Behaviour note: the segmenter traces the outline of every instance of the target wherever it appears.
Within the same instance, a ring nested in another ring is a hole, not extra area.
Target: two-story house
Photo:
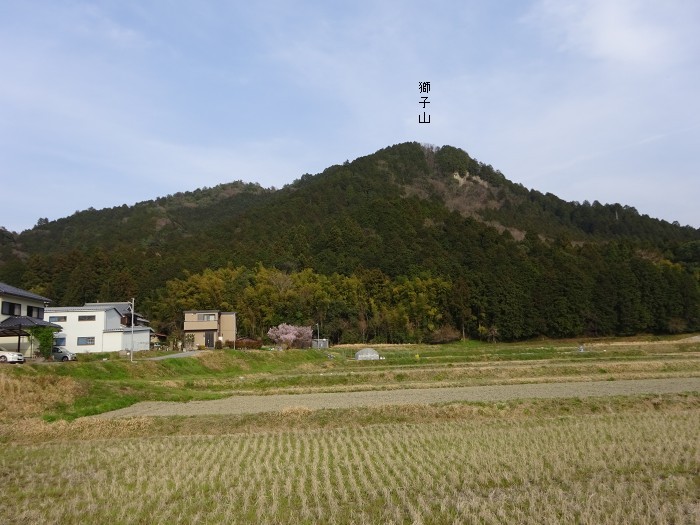
[[[48,326],[58,329],[59,327],[46,322],[43,320],[45,308],[52,300],[34,293],[0,282],[0,346],[10,350],[16,350],[25,354],[32,354],[31,339],[26,329],[39,326]]]
[[[235,341],[237,328],[236,323],[236,312],[223,312],[216,310],[190,310],[184,312],[184,325],[185,341],[186,347],[192,345],[195,347],[202,346],[208,348],[214,348],[217,341],[221,341],[223,345],[227,341]]]
[[[131,324],[131,306],[129,302],[120,302],[116,303],[87,303],[83,306],[46,308],[44,314],[46,320],[62,327],[62,332],[55,334],[55,344],[75,353],[85,353],[114,352],[124,350],[140,351],[149,349],[151,330],[146,319],[139,314],[134,312],[133,331]]]

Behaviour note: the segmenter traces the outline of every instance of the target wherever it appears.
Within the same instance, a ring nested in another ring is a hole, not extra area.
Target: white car
[[[13,351],[9,351],[2,347],[0,347],[0,363],[24,363],[25,361],[24,355],[18,352]]]

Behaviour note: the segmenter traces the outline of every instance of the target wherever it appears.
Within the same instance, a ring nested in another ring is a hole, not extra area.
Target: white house
[[[34,327],[48,326],[56,328],[43,320],[45,307],[52,301],[46,297],[0,282],[0,347],[10,350],[15,350],[26,355],[33,355],[34,349],[28,330]]]
[[[62,332],[55,334],[55,344],[64,347],[71,352],[83,353],[112,352],[126,350],[140,351],[149,349],[151,330],[147,325],[148,321],[139,314],[134,313],[134,324],[132,332],[130,303],[126,302],[118,303],[87,303],[81,307],[57,307],[45,308],[45,320],[62,327]]]

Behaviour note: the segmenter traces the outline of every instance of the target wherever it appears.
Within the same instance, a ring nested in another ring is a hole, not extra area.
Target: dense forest
[[[90,209],[56,221],[40,220],[35,228],[16,234],[0,229],[0,280],[52,297],[58,305],[75,305],[90,301],[126,300],[134,296],[157,329],[177,335],[185,308],[237,310],[243,334],[262,337],[269,327],[284,322],[319,326],[334,341],[439,341],[461,336],[511,340],[543,335],[553,337],[624,335],[642,332],[673,333],[700,329],[700,230],[640,215],[634,208],[617,204],[567,202],[511,182],[504,175],[457,148],[404,143],[300,179],[278,190],[237,182],[104,210]]]

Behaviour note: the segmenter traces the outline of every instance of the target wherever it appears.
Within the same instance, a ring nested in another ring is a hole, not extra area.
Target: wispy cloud
[[[681,41],[678,37],[678,27],[684,20],[682,15],[687,13],[690,3],[671,0],[664,2],[645,0],[538,0],[523,20],[538,26],[547,37],[553,40],[561,51],[585,56],[594,59],[610,61],[618,65],[630,65],[646,68],[663,66],[677,61],[685,52]]]

